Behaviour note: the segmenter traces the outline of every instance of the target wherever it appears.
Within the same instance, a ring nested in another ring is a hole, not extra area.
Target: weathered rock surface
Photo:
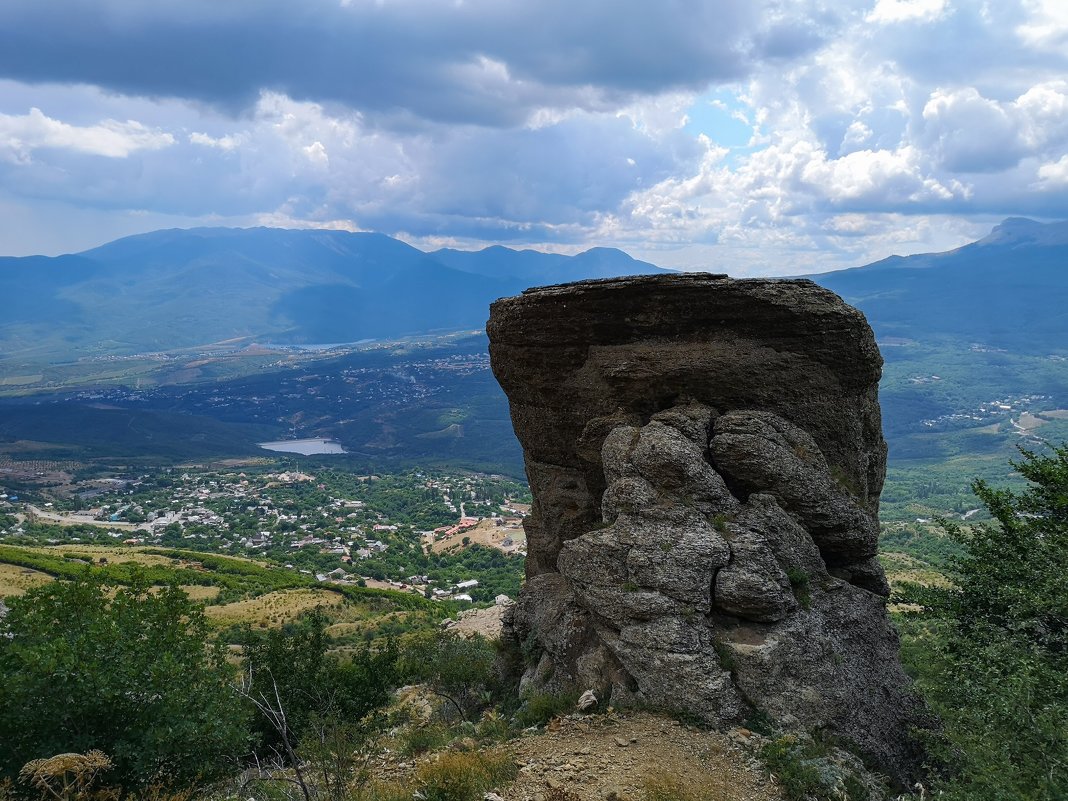
[[[906,731],[920,713],[898,661],[898,640],[885,612],[886,581],[876,559],[878,501],[886,467],[877,392],[882,360],[863,315],[809,281],[741,280],[702,274],[595,281],[537,289],[494,303],[488,327],[492,368],[510,400],[513,423],[523,449],[535,503],[527,521],[528,580],[505,627],[529,659],[523,689],[595,691],[615,704],[646,703],[721,723],[742,721],[756,709],[787,725],[825,731],[852,743],[876,764],[900,780],[914,774],[919,756]]]

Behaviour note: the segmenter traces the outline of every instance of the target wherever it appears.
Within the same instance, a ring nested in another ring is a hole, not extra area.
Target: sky
[[[1058,0],[345,0],[5,0],[0,5],[0,255],[55,254],[82,250],[125,235],[163,228],[207,225],[313,227],[380,231],[428,250],[446,246],[474,249],[494,244],[572,253],[596,246],[616,247],[663,266],[751,275],[791,275],[856,266],[892,255],[946,250],[981,237],[1007,215],[1049,220],[1068,218],[1068,3]]]

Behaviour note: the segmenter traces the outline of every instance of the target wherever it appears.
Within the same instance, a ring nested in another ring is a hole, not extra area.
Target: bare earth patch
[[[1045,418],[1057,420],[1068,419],[1068,409],[1059,409],[1040,412],[1038,416]]]
[[[754,754],[762,739],[740,728],[726,733],[688,727],[670,718],[646,712],[625,713],[610,711],[606,714],[558,716],[543,729],[483,750],[486,755],[507,755],[519,768],[517,780],[494,789],[504,801],[690,801],[785,801],[776,781]],[[377,783],[409,783],[422,764],[438,760],[440,753],[428,753],[414,759],[404,757],[400,751],[389,749],[372,760],[371,771]],[[409,692],[419,692],[419,688],[407,688]]]
[[[548,793],[559,797],[560,789],[568,792],[578,801],[600,801],[613,796],[621,801],[637,801],[648,796],[652,789],[675,785],[675,795],[721,801],[777,801],[783,797],[765,768],[748,752],[723,733],[690,728],[674,720],[648,713],[639,713],[623,716],[614,714],[582,718],[559,718],[550,723],[546,733],[504,745],[520,765],[519,779],[502,793],[506,801],[545,801]]]
[[[1043,419],[1045,415],[1039,417],[1034,415],[1029,412],[1022,412],[1016,424],[1019,429],[1026,431],[1034,430],[1046,424],[1049,420]]]
[[[0,563],[0,598],[21,595],[30,589],[47,583],[53,579],[47,574],[18,566]]]
[[[189,598],[194,601],[201,602],[208,601],[215,598],[221,590],[219,586],[197,585],[183,585],[179,588],[184,591]]]
[[[526,547],[525,532],[521,525],[515,526],[502,525],[498,526],[495,519],[486,518],[473,527],[457,533],[448,538],[435,541],[431,546],[431,552],[438,553],[463,549],[476,544],[498,549],[506,553],[513,553]],[[463,539],[469,540],[465,546]]]

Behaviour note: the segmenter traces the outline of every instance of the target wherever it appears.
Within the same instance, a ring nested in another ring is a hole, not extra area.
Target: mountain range
[[[956,340],[1023,353],[1042,354],[1068,351],[1068,221],[1044,224],[1021,218],[1008,218],[980,240],[948,252],[888,258],[863,267],[810,276],[815,281],[832,290],[864,312],[881,340]]]
[[[316,230],[202,228],[166,230],[121,239],[83,253],[54,257],[0,258],[0,296],[6,299],[0,321],[0,363],[66,361],[84,356],[119,355],[186,348],[215,343],[329,344],[482,328],[490,301],[536,285],[661,271],[658,267],[610,248],[595,248],[574,256],[492,247],[475,252],[445,249],[427,253],[382,234]],[[1068,222],[1046,224],[1010,217],[981,240],[949,252],[889,258],[863,267],[810,276],[865,312],[881,340],[926,341],[945,338],[1038,353],[1068,349]]]
[[[0,320],[0,359],[67,360],[88,355],[119,355],[177,349],[219,342],[293,344],[344,343],[483,327],[490,301],[534,285],[659,271],[656,266],[635,260],[617,249],[595,248],[574,256],[492,247],[474,253],[445,249],[429,254],[382,234],[316,230],[220,229],[163,230],[122,239],[82,253],[57,257],[0,258],[0,296],[10,299]]]

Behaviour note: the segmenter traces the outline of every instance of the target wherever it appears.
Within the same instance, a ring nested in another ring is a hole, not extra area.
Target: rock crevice
[[[758,711],[784,724],[825,731],[850,742],[881,768],[901,780],[913,774],[919,756],[907,733],[919,710],[897,659],[898,641],[885,610],[886,581],[876,557],[878,499],[886,467],[877,395],[881,358],[863,315],[808,281],[734,280],[719,276],[695,275],[617,279],[541,288],[494,303],[488,327],[492,368],[509,398],[515,430],[523,447],[534,502],[528,528],[528,577],[507,630],[532,658],[523,679],[524,689],[607,691],[615,704],[641,703],[684,712],[714,723],[737,722]]]

